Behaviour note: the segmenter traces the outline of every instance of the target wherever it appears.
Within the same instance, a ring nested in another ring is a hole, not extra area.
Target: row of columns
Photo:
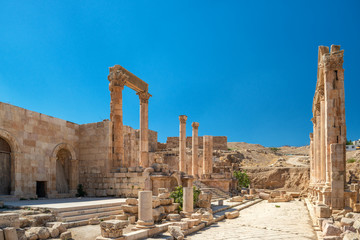
[[[344,95],[344,69],[342,68],[343,60],[343,51],[340,51],[340,46],[332,45],[329,54],[329,48],[324,46],[319,46],[318,71],[318,78],[315,96],[313,106],[313,132],[310,136],[310,154],[311,158],[310,171],[310,186],[317,201],[328,205],[335,209],[340,209],[344,207],[345,164],[345,155],[346,133]]]
[[[108,77],[109,83],[109,88],[111,97],[110,108],[110,118],[112,125],[110,131],[112,134],[111,138],[112,146],[112,168],[129,167],[133,164],[137,167],[137,163],[130,163],[126,161],[124,154],[124,137],[123,122],[122,99],[122,92],[130,76],[125,72],[121,70],[120,66],[117,65],[110,68],[110,73]],[[149,161],[148,122],[148,101],[151,96],[147,91],[140,91],[136,93],[139,97],[140,103],[140,132],[139,155],[139,165],[145,168],[149,166]]]
[[[192,157],[190,162],[187,158],[186,151],[186,127],[187,115],[180,115],[179,118],[180,123],[179,134],[179,170],[193,176],[198,177],[199,173],[199,167],[200,163],[198,155],[199,143],[198,134],[199,122],[192,122]],[[213,151],[213,136],[203,136],[203,149],[202,174],[211,174],[213,170],[212,169],[213,163],[212,159]]]

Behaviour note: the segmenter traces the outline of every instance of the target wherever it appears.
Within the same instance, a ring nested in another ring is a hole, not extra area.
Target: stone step
[[[117,215],[122,213],[122,210],[121,210],[103,211],[103,208],[102,211],[94,213],[78,215],[74,216],[59,218],[59,220],[66,222],[72,222],[84,220],[88,220],[92,218],[98,217],[99,218],[113,215]]]
[[[121,206],[109,206],[107,207],[101,207],[86,209],[77,209],[72,211],[68,211],[58,212],[56,215],[61,218],[74,216],[88,214],[101,212],[106,211],[113,211],[120,210],[121,208]]]
[[[94,204],[84,204],[77,206],[67,207],[57,208],[53,208],[51,209],[54,213],[56,215],[63,212],[75,211],[79,211],[84,210],[98,208],[114,207],[118,206],[119,207],[123,205],[125,203],[123,202],[117,202],[115,203]]]

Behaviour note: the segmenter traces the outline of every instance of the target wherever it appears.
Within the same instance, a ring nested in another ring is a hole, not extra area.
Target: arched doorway
[[[11,148],[7,141],[0,137],[0,188],[0,195],[10,195],[11,191],[11,177],[12,179],[11,172]]]
[[[59,194],[64,193],[69,193],[71,177],[71,154],[69,150],[65,149],[60,149],[57,154],[56,157],[56,189]]]

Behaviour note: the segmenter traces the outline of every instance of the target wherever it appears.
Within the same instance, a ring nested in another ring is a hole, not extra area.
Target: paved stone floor
[[[261,240],[280,239],[292,239],[296,240],[309,239],[316,239],[315,233],[312,227],[309,215],[306,207],[303,202],[293,201],[286,203],[267,203],[267,201],[263,201],[240,212],[240,218],[222,221],[212,225],[198,232],[186,237],[186,239],[196,240],[211,239],[257,239]],[[278,209],[275,205],[281,206]]]

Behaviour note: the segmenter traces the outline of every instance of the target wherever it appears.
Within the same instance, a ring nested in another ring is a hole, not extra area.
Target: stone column
[[[127,81],[128,77],[125,72],[123,72],[116,64],[114,67],[110,67],[110,73],[108,77],[109,82],[109,89],[111,93],[111,101],[110,106],[111,110],[110,115],[110,119],[112,123],[111,136],[112,134],[112,157],[113,161],[112,166],[116,168],[117,167],[125,167],[124,152],[123,124],[122,99],[122,92]]]
[[[321,169],[321,183],[324,184],[325,184],[326,180],[326,152],[325,133],[325,101],[323,95],[322,98],[320,102],[320,128],[320,149]]]
[[[310,184],[313,184],[314,182],[314,156],[313,152],[314,148],[313,135],[313,133],[310,133],[310,148],[309,152],[310,160]]]
[[[148,92],[138,92],[137,95],[139,96],[140,102],[140,136],[139,151],[140,165],[144,168],[149,167],[149,151],[148,130],[148,101],[151,96]]]
[[[191,174],[195,177],[198,176],[198,131],[199,123],[195,122],[193,122],[192,125],[192,162]]]
[[[321,156],[321,124],[319,111],[317,111],[316,120],[317,124],[316,127],[316,153],[317,171],[317,183],[320,184],[321,182],[321,173],[322,169]]]
[[[213,155],[213,136],[203,136],[203,174],[211,174],[213,169],[213,165],[212,161]]]
[[[138,211],[138,215],[137,228],[150,228],[154,227],[153,213],[152,206],[152,191],[139,191],[138,194],[139,198]]]
[[[179,139],[179,171],[186,172],[187,172],[186,169],[186,124],[187,116],[185,115],[180,115],[179,118],[180,122]]]

